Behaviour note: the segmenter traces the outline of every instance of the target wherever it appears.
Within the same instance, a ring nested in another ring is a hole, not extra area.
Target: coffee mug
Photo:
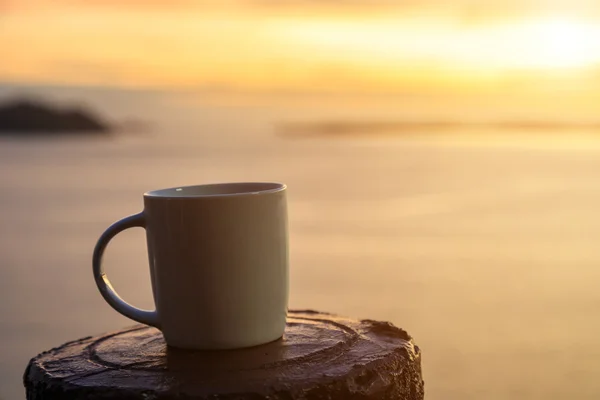
[[[167,344],[174,347],[192,349],[230,349],[254,346],[274,341],[282,337],[286,323],[288,299],[288,240],[286,186],[278,183],[257,183],[250,182],[200,185],[157,190],[144,193],[144,211],[121,220],[109,227],[98,240],[93,255],[93,273],[98,288],[104,299],[118,312],[135,321],[155,327],[161,330]],[[114,290],[103,269],[102,256],[109,241],[120,232],[131,227],[145,227],[153,296],[156,310],[152,311],[139,309],[125,302]]]

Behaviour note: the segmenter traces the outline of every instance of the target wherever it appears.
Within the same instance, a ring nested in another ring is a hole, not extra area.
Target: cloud
[[[337,8],[341,10],[347,7],[355,7],[377,9],[427,9],[450,8],[455,9],[470,8],[478,8],[482,10],[488,10],[492,12],[499,9],[526,9],[543,7],[547,6],[548,2],[539,0],[491,0],[484,2],[480,0],[457,0],[450,2],[446,0],[222,0],[218,2],[211,0],[0,0],[0,7],[17,9],[18,8],[26,8],[71,6],[80,7],[104,7],[145,10],[150,9],[212,8],[216,8],[224,5],[235,6],[262,7],[274,9],[287,8]],[[582,0],[575,0],[565,4],[572,7]]]
[[[145,10],[159,10],[163,11],[187,9],[195,7],[198,4],[203,3],[191,0],[125,0],[121,1],[117,0],[0,0],[0,11],[13,13],[45,10],[68,9],[91,9],[95,8],[114,9],[142,11]]]
[[[0,0],[0,16],[12,13],[46,10],[58,10],[62,9],[87,11],[100,9],[114,11],[141,12],[171,12],[216,11],[223,10],[234,13],[246,13],[250,11],[270,13],[283,13],[296,16],[315,15],[343,17],[345,15],[364,15],[393,13],[410,15],[415,14],[450,17],[466,24],[484,23],[493,20],[498,20],[550,13],[569,16],[573,15],[585,18],[597,18],[600,14],[600,4],[595,0],[508,0],[333,0],[222,0],[218,1],[210,0]]]

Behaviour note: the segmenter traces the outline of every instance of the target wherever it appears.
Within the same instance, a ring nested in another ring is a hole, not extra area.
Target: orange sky
[[[0,0],[0,81],[34,82],[144,87],[219,87],[258,90],[318,90],[384,92],[444,92],[535,91],[582,91],[600,88],[600,4],[593,1],[500,1],[436,0],[406,1],[374,0],[344,0],[328,2],[305,0],[231,0],[218,2],[182,0],[168,1]]]

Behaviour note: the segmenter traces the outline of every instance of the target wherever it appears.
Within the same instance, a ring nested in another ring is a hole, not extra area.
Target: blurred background
[[[600,5],[594,1],[439,0],[395,1],[228,0],[219,2],[195,1],[0,0],[0,399],[24,399],[21,377],[29,358],[66,341],[132,325],[103,302],[91,275],[91,253],[96,239],[111,222],[142,209],[142,192],[158,188],[211,182],[252,180],[285,182],[289,185],[291,256],[291,308],[311,308],[356,317],[388,320],[408,330],[422,349],[426,399],[597,399],[600,395],[600,324],[598,320],[600,261]],[[113,241],[106,256],[107,273],[123,297],[140,307],[153,308],[143,230],[129,230]]]

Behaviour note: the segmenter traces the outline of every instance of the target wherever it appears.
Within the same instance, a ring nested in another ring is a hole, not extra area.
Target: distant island
[[[536,132],[545,133],[549,132],[582,130],[595,131],[600,130],[600,122],[578,122],[554,120],[543,121],[529,120],[466,121],[412,121],[333,121],[302,122],[279,124],[276,131],[277,135],[292,137],[326,137],[369,136],[376,134],[391,135],[440,132],[446,132],[487,129],[492,129],[500,131],[529,132]]]
[[[23,100],[15,100],[7,102],[0,103],[0,134],[4,133],[17,134],[41,134],[46,135],[68,133],[95,134],[105,134],[111,131],[110,125],[90,112],[91,111],[78,108],[65,108],[65,109],[54,107],[39,101]]]

